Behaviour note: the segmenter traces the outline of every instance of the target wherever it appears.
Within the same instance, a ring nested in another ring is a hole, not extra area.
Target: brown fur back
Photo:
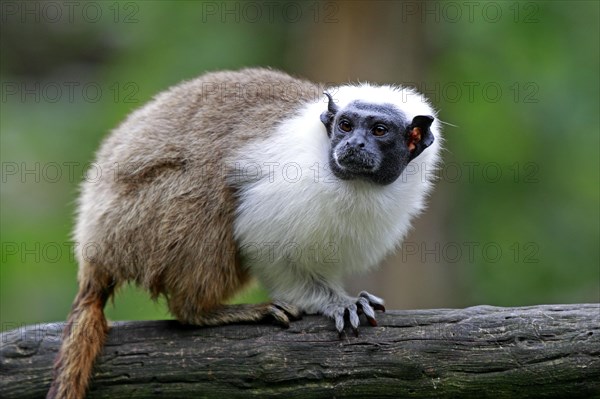
[[[233,237],[233,221],[235,209],[235,194],[226,182],[234,151],[247,141],[263,138],[273,133],[275,124],[288,118],[305,102],[319,97],[323,91],[317,85],[296,79],[279,72],[263,69],[250,69],[237,72],[221,72],[206,74],[197,79],[183,83],[159,95],[149,104],[135,112],[107,138],[98,154],[97,162],[103,177],[83,184],[75,240],[88,248],[82,255],[87,259],[79,273],[86,274],[86,264],[103,269],[119,283],[131,280],[149,290],[154,298],[162,293],[167,297],[170,310],[181,321],[192,321],[195,314],[214,308],[237,291],[248,279],[246,272],[240,268],[236,257],[237,249]]]

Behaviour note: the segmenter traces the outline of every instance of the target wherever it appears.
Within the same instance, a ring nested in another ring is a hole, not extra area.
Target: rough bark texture
[[[458,310],[432,310],[390,311],[378,317],[379,327],[362,326],[359,338],[349,335],[339,339],[331,321],[319,316],[307,316],[286,330],[271,325],[236,325],[208,328],[185,327],[173,321],[129,322],[114,323],[103,354],[95,366],[89,398],[202,397],[233,398],[285,396],[289,398],[344,397],[438,398],[527,398],[552,397],[587,398],[600,397],[600,304],[575,304],[511,308],[481,306]],[[42,398],[50,383],[51,364],[60,345],[61,323],[24,327],[1,334],[0,365],[0,398]]]

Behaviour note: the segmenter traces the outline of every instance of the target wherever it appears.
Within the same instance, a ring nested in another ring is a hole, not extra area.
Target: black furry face
[[[429,128],[434,118],[420,115],[409,122],[404,114],[391,104],[376,104],[354,101],[343,109],[337,109],[330,99],[329,109],[320,116],[327,129],[331,142],[329,165],[335,176],[344,180],[363,178],[384,185],[394,182],[401,174],[407,164],[434,141]]]

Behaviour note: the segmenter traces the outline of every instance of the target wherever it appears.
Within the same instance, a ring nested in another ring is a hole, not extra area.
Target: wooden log
[[[184,327],[175,321],[114,322],[102,355],[95,367],[89,398],[204,397],[227,398],[267,397],[306,398],[332,397],[449,398],[600,398],[600,304],[575,304],[508,308],[481,306],[455,310],[449,309],[393,311],[378,315],[379,327],[362,326],[358,339],[350,333],[340,340],[330,320],[320,316],[306,316],[286,330],[270,325],[233,325],[217,327]],[[41,398],[49,387],[53,360],[59,348],[62,323],[21,327],[1,334],[0,361],[0,398]]]

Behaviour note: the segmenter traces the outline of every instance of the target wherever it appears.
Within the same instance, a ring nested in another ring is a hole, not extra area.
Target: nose
[[[348,147],[357,148],[363,148],[365,147],[365,143],[364,138],[360,136],[354,135],[354,136],[348,139],[346,143],[347,148]]]

